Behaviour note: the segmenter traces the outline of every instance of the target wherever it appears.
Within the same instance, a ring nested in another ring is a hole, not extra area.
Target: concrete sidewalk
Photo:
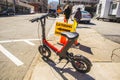
[[[106,39],[98,33],[93,29],[89,28],[84,28],[79,26],[77,29],[77,31],[79,34],[80,35],[78,41],[80,44],[80,46],[78,47],[73,47],[68,51],[73,52],[75,53],[73,54],[80,54],[85,56],[91,60],[93,65],[90,72],[86,74],[82,74],[75,71],[75,70],[70,63],[69,63],[63,71],[63,73],[60,72],[60,68],[64,65],[66,61],[62,61],[62,62],[56,65],[57,61],[58,63],[58,58],[56,54],[53,51],[53,53],[50,59],[51,59],[51,61],[45,62],[41,57],[39,53],[37,54],[35,59],[29,70],[24,79],[25,80],[119,80],[120,78],[120,58],[120,44],[118,44],[107,39]],[[55,25],[54,23],[52,27],[48,36],[48,40],[50,40],[55,46],[59,47],[61,46],[56,43],[59,42],[58,36],[57,38],[54,37],[57,37],[53,35],[54,33],[54,29]],[[56,21],[63,21],[63,18],[61,17],[57,19],[56,18],[55,24],[57,22]],[[70,23],[72,23],[71,20]]]

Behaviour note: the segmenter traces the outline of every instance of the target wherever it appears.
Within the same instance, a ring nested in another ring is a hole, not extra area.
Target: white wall
[[[97,11],[96,14],[99,15],[100,18],[106,18],[110,16],[108,16],[110,5],[111,0],[100,0],[97,7]],[[98,14],[99,5],[102,4],[101,9],[101,14]]]
[[[118,9],[116,17],[119,17],[120,19],[120,3],[119,1]]]

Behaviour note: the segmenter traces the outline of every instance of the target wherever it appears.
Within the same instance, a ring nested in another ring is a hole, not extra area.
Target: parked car
[[[90,23],[91,19],[91,14],[87,11],[81,11],[82,17],[80,21],[78,22],[81,22]],[[75,14],[74,12],[71,16],[71,20],[74,20],[74,16]]]
[[[54,13],[54,15],[49,15],[49,17],[53,17],[54,18],[58,17],[58,15],[55,9],[49,9],[49,12],[47,13]]]
[[[15,15],[15,13],[13,9],[7,9],[2,11],[1,10],[0,15],[7,15],[7,16],[11,15]]]

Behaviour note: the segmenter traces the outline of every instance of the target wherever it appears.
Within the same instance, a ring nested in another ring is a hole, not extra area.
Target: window
[[[117,3],[113,3],[112,5],[112,9],[116,9],[117,5]]]
[[[101,14],[102,4],[100,4],[98,10],[98,14]]]

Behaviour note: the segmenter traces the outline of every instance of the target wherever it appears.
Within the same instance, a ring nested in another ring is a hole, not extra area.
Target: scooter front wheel
[[[80,56],[76,55],[75,57],[74,55],[74,58],[72,62],[71,62],[73,66],[77,71],[82,73],[86,73],[90,71],[92,65],[90,61],[85,57],[84,56]]]
[[[42,56],[48,58],[51,56],[51,52],[49,48],[48,47],[44,45],[40,45],[38,48],[39,51]]]

